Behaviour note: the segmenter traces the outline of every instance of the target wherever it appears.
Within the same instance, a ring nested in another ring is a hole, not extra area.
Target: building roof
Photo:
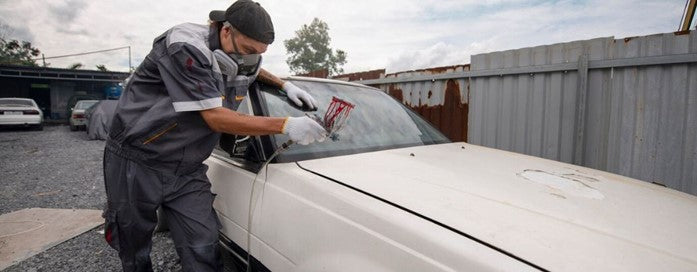
[[[110,71],[84,70],[80,70],[57,68],[25,66],[4,65],[0,65],[0,77],[26,78],[47,79],[60,80],[110,82],[121,82],[129,76],[130,73]]]

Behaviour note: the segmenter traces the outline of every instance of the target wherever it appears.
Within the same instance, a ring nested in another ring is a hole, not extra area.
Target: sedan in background
[[[84,128],[86,124],[85,111],[87,109],[98,102],[100,100],[79,100],[71,110],[72,111],[70,117],[69,121],[70,125],[70,130],[75,131],[81,128]]]
[[[26,98],[0,98],[0,126],[23,126],[27,127],[30,126],[36,128],[38,131],[43,129],[42,123],[43,121],[43,113],[34,100]]]

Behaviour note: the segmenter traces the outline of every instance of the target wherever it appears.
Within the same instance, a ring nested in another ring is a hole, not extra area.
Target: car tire
[[[77,126],[71,125],[70,126],[70,131],[76,131],[77,130]]]
[[[157,210],[156,212],[157,216],[157,224],[155,228],[154,232],[164,232],[169,230],[168,225],[165,214],[164,214],[162,206],[160,206]]]
[[[39,124],[34,126],[34,130],[39,131],[43,131],[43,124]]]

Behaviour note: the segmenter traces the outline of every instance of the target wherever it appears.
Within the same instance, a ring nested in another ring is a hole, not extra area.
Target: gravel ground
[[[103,209],[106,201],[103,182],[102,161],[104,141],[88,141],[85,131],[70,132],[68,126],[46,126],[43,131],[33,131],[26,129],[0,129],[0,206],[0,213],[6,213],[32,207],[49,208]],[[100,226],[9,268],[3,271],[121,271],[120,262],[116,251],[110,248],[99,233],[104,227]],[[153,238],[152,260],[155,271],[181,271],[173,243],[168,233],[158,233]]]

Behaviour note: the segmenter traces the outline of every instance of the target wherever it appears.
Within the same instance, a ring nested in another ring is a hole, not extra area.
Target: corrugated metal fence
[[[447,104],[450,97],[438,96],[449,82],[457,82],[461,103],[468,107],[468,124],[454,124],[465,127],[468,142],[491,147],[572,163],[666,185],[672,188],[697,195],[697,33],[683,32],[622,39],[604,38],[475,55],[469,68],[435,75],[422,72],[375,80],[361,81],[361,83],[374,85],[398,97],[399,89],[406,104],[430,107]],[[439,118],[455,119],[463,114],[449,111]]]
[[[376,86],[401,101],[427,119],[437,128],[452,140],[459,141],[463,141],[467,139],[468,100],[468,95],[466,79],[448,79],[444,80],[434,80],[407,82],[392,84],[384,84]],[[448,74],[456,72],[469,71],[469,65],[458,65],[460,66],[443,67],[389,74],[384,77],[388,80],[395,79],[410,78],[417,75],[425,75]]]

